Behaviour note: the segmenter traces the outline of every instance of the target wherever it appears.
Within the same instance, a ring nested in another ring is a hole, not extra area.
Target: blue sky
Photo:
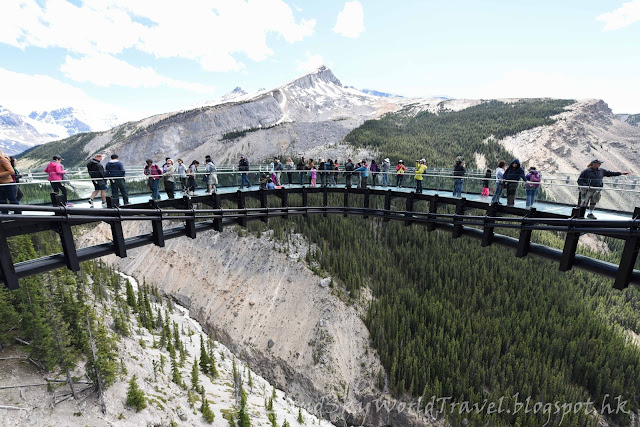
[[[325,63],[344,84],[390,92],[408,96],[444,96],[464,98],[547,97],[604,99],[616,113],[640,113],[640,0],[486,1],[424,1],[210,0],[160,1],[150,0],[3,0],[0,4],[0,104],[22,114],[32,110],[71,106],[117,112],[133,119],[179,109],[224,95],[238,85],[250,92],[281,85]]]

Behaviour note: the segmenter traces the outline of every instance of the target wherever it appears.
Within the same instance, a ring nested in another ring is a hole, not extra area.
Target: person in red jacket
[[[72,206],[67,200],[67,192],[66,188],[63,183],[66,172],[63,167],[61,163],[63,159],[59,156],[55,155],[52,160],[47,166],[44,171],[44,172],[48,173],[48,179],[50,182],[52,188],[55,193],[61,192],[63,196],[63,203],[67,206]]]

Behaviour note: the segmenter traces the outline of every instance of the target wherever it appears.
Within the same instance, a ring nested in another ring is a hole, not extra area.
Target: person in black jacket
[[[241,182],[240,189],[242,189],[243,188],[245,183],[247,184],[247,188],[251,188],[251,184],[248,178],[246,173],[249,169],[249,163],[244,154],[240,154],[241,158],[239,162],[239,170],[242,171],[241,178]]]
[[[600,199],[600,194],[603,187],[603,178],[613,176],[628,175],[628,172],[613,172],[599,168],[603,161],[596,159],[590,163],[588,168],[581,173],[578,179],[578,184],[580,187],[580,207],[585,207],[589,204],[589,212],[586,218],[597,219],[593,213],[596,204]]]
[[[94,190],[90,196],[89,203],[93,208],[94,204],[94,199],[97,194],[100,193],[102,201],[102,207],[106,207],[106,189],[105,170],[101,163],[104,156],[101,154],[96,154],[87,164],[87,168],[93,184],[94,186]]]
[[[124,201],[125,206],[129,204],[129,198],[124,179],[125,175],[125,169],[117,154],[113,154],[110,156],[111,160],[105,166],[106,177],[111,178],[110,181],[112,192],[112,196],[116,204],[119,204],[119,193],[121,193]]]
[[[304,177],[305,175],[303,171],[305,170],[305,166],[306,162],[304,157],[301,157],[300,161],[298,162],[296,166],[296,170],[300,172],[298,172],[299,177],[300,185],[304,185]]]
[[[507,190],[507,206],[514,206],[515,202],[516,191],[518,186],[518,181],[521,180],[526,182],[526,179],[524,170],[521,166],[519,159],[514,159],[511,163],[509,167],[505,171],[503,177],[503,181]]]
[[[353,163],[351,158],[347,158],[347,162],[345,165],[345,170],[344,174],[346,182],[345,183],[346,188],[351,188],[351,178],[355,169],[355,167]]]
[[[453,193],[453,197],[461,197],[464,182],[464,178],[462,178],[466,172],[466,166],[465,162],[461,156],[458,156],[455,165],[453,169],[454,183]]]

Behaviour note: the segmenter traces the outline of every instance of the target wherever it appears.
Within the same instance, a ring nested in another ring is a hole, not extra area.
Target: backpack
[[[532,183],[531,186],[532,187],[539,187],[541,181],[541,177],[539,173],[537,172],[533,172],[529,174],[528,181]]]

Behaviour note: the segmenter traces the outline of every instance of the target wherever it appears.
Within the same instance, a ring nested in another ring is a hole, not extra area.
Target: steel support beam
[[[614,288],[622,290],[627,287],[634,269],[640,247],[640,239],[631,235],[626,239],[618,269],[614,283]],[[636,220],[640,218],[640,207],[635,207],[632,218]],[[632,226],[630,231],[637,230],[637,226]]]

